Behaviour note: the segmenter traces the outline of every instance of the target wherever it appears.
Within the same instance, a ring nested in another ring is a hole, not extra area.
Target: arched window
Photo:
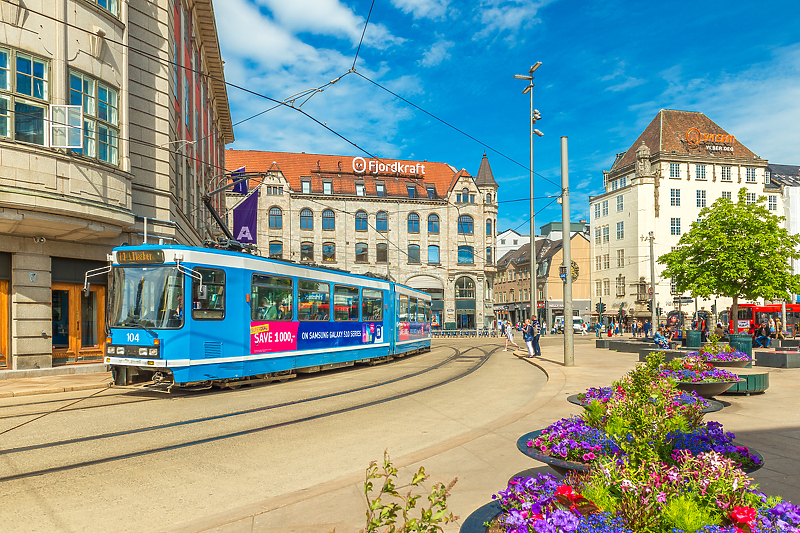
[[[273,228],[277,229],[282,228],[282,211],[278,206],[270,208],[268,217],[269,221],[269,228]]]
[[[309,229],[309,230],[313,229],[313,212],[307,208],[303,208],[300,213],[300,228],[303,229]]]
[[[486,196],[486,202],[487,204],[491,204],[492,202],[492,195],[491,193],[487,193]]]
[[[465,188],[462,189],[462,198],[464,202],[466,202],[468,198],[469,193],[469,189],[465,187]]]
[[[388,231],[388,213],[381,211],[376,214],[376,230],[380,232],[384,232]]]
[[[430,214],[428,217],[428,233],[437,234],[439,233],[439,224],[440,220],[437,214]]]
[[[335,230],[335,215],[334,211],[330,209],[327,209],[322,212],[322,230]]]
[[[408,263],[420,263],[420,248],[418,244],[408,244]]]
[[[473,219],[470,215],[461,215],[458,219],[458,234],[473,234],[474,230],[474,226]]]
[[[282,259],[283,246],[281,241],[270,241],[269,246],[269,257],[276,259]]]
[[[362,211],[358,211],[355,216],[356,231],[367,231],[368,227],[368,217],[366,212]]]
[[[458,246],[458,264],[474,264],[474,256],[473,247],[469,246]]]
[[[410,213],[407,218],[408,228],[408,233],[419,233],[420,229],[420,219],[418,214],[414,213]]]
[[[486,235],[488,236],[492,236],[492,221],[491,219],[487,219],[486,222]]]
[[[336,262],[336,247],[335,243],[331,242],[326,242],[322,244],[323,262]]]
[[[455,299],[475,299],[475,282],[470,278],[466,276],[462,276],[456,280],[455,286],[456,292]]]

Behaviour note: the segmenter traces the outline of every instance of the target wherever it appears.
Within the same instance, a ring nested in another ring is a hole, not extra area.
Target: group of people
[[[770,318],[769,321],[765,321],[760,325],[752,323],[749,334],[753,337],[757,347],[769,347],[770,340],[771,338],[782,339],[784,338],[783,331],[783,325],[780,319],[776,319]]]
[[[522,333],[528,352],[528,357],[533,357],[542,356],[539,341],[543,328],[537,319],[529,319],[525,320],[519,329]],[[505,344],[504,351],[508,351],[508,345],[511,344],[519,348],[521,347],[514,341],[513,334],[515,327],[509,322],[504,322],[501,320],[499,324],[501,333],[505,336]]]

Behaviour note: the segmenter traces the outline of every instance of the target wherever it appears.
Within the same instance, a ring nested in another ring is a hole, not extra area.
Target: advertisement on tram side
[[[357,322],[324,322],[252,321],[250,328],[250,350],[252,354],[302,350],[307,350],[353,346],[357,346],[384,342],[383,333],[383,324],[372,322],[363,323]]]
[[[398,341],[405,341],[426,338],[430,335],[430,325],[426,323],[402,322],[398,322]]]

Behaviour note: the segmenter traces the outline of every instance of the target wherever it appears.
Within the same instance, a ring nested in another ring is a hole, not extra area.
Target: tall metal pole
[[[567,137],[562,135],[561,144],[562,220],[562,246],[563,260],[566,271],[563,300],[564,304],[564,366],[574,366],[573,310],[572,289],[571,230],[569,196],[568,156]]]
[[[530,315],[531,319],[538,318],[537,269],[535,235],[534,185],[533,159],[534,155],[533,148],[534,126],[533,89],[533,81],[531,78],[530,101],[530,168],[530,221],[530,302],[531,308]]]
[[[651,310],[651,334],[655,334],[658,325],[655,292],[656,285],[655,270],[654,243],[654,234],[651,230],[649,233],[650,249],[650,264],[651,286],[650,294]]]

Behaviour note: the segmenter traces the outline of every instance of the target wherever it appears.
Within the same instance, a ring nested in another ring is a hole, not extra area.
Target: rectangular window
[[[706,206],[706,191],[704,190],[697,190],[696,193],[696,206],[699,208],[705,208]]]
[[[101,123],[98,124],[97,143],[98,158],[101,160],[109,163],[115,165],[117,164],[118,150],[118,144],[117,131],[108,127]]]
[[[269,257],[275,259],[282,259],[282,253],[283,247],[281,241],[271,241],[269,244]]]
[[[670,163],[669,166],[670,178],[680,178],[680,165],[677,163]]]
[[[746,182],[749,183],[756,183],[756,169],[754,168],[746,168]]]
[[[671,218],[670,221],[670,234],[673,235],[681,235],[681,229],[680,218]]]
[[[267,275],[253,274],[251,292],[251,319],[255,321],[291,321],[293,317],[293,279]]]
[[[603,295],[605,296],[609,296],[610,294],[610,280],[606,279],[604,280],[603,281]]]
[[[302,193],[305,194],[310,194],[311,192],[311,182],[309,181],[302,181]]]
[[[398,299],[398,322],[408,322],[408,296],[400,295]]]
[[[624,200],[622,195],[621,195],[616,198],[616,208],[617,212],[619,212],[623,211],[624,207]]]
[[[0,95],[0,136],[5,137],[9,137],[11,132],[10,115],[10,98]]]
[[[602,203],[602,216],[607,216],[609,212],[608,205],[608,200],[604,200]]]
[[[596,228],[595,231],[595,243],[597,244],[601,244],[601,230],[600,228]]]
[[[678,208],[681,204],[680,199],[680,189],[671,189],[670,192],[670,205],[673,206],[678,206]]]
[[[670,282],[670,290],[671,294],[678,294],[677,285],[676,281],[673,279],[671,279]]]
[[[388,243],[378,243],[376,246],[376,262],[384,264],[388,262]]]
[[[721,194],[721,198],[731,200],[732,198],[732,193],[729,191],[723,191]]]
[[[385,195],[385,187],[384,183],[376,183],[376,193],[378,197],[384,197]]]
[[[491,247],[487,247],[486,250],[486,264],[492,264],[493,260],[492,259],[492,249]]]
[[[764,180],[765,185],[770,185],[771,183],[771,173],[769,170],[765,170],[765,182]]]
[[[118,5],[117,0],[97,0],[97,4],[108,11],[113,15],[118,16]]]
[[[625,295],[625,278],[622,276],[620,276],[616,278],[616,296],[619,297],[624,297]]]
[[[597,280],[596,283],[596,296],[600,297],[601,295],[602,297],[602,282],[601,280]]]
[[[721,169],[721,181],[725,181],[728,182],[732,181],[731,174],[731,167],[729,166],[722,166]]]
[[[225,318],[225,271],[221,269],[198,268],[193,270],[202,276],[202,288],[196,279],[193,280],[192,296],[192,318],[196,320],[221,320]]]
[[[751,204],[755,204],[756,202],[756,193],[746,193],[746,204],[750,205]]]
[[[598,271],[602,269],[602,259],[601,255],[597,255],[596,258],[596,270],[598,270]]]
[[[365,196],[365,185],[362,183],[356,183],[355,185],[356,191],[356,195],[359,196]]]
[[[408,263],[412,263],[416,264],[420,263],[420,249],[418,244],[408,244]]]
[[[435,245],[428,245],[428,263],[435,264],[440,264],[440,253],[439,246]],[[486,249],[489,250],[491,249]]]
[[[16,53],[16,92],[25,95],[42,100],[48,100],[48,83],[47,79],[49,64],[26,54]]]
[[[381,322],[383,319],[383,292],[380,290],[364,288],[366,289],[362,289],[362,321],[368,321]]]
[[[616,191],[618,188],[618,180],[613,180],[611,184],[611,189],[612,191]]]
[[[342,285],[334,285],[334,321],[359,321],[359,289],[355,287],[351,287]]]
[[[624,261],[625,263],[624,253],[624,249],[621,249],[617,250],[617,258],[616,256],[617,262],[617,267],[620,268],[625,266]]]
[[[594,205],[594,217],[595,219],[599,219],[601,215],[600,213],[601,213],[600,209],[601,209],[600,203],[599,202]]]
[[[414,185],[407,185],[407,190],[408,198],[416,198],[416,189]]]
[[[336,244],[331,242],[327,242],[322,245],[323,258],[323,262],[327,262],[327,263],[336,261]]]
[[[190,111],[191,107],[190,102],[190,89],[188,76],[184,71],[184,77],[183,92],[184,100],[183,111],[185,124],[188,133],[190,126]]]
[[[435,185],[429,185],[426,185],[426,191],[429,199],[433,199],[437,198],[436,189],[435,190]]]
[[[42,106],[31,103],[27,103],[23,100],[17,99],[14,105],[14,120],[15,140],[22,142],[44,146],[46,138],[45,133],[45,121],[47,117],[47,108]]]
[[[332,193],[332,183],[330,182],[323,182],[323,194],[327,195],[331,195]]]
[[[475,203],[475,196],[474,194],[470,194],[469,197],[469,203]]]
[[[303,280],[298,280],[298,321],[326,321],[329,319],[330,307],[330,284],[322,282]]]
[[[461,202],[461,194],[459,193],[457,194],[456,195],[456,202],[459,203]]]
[[[706,165],[702,165],[698,164],[696,165],[695,178],[697,180],[706,180]]]
[[[603,257],[603,268],[605,269],[609,269],[610,267],[610,255],[608,254],[604,254]]]
[[[474,264],[474,257],[473,248],[470,246],[458,246],[458,253],[457,260],[459,264]]]
[[[624,222],[617,222],[616,227],[616,240],[620,240],[624,238]]]
[[[605,226],[602,228],[603,234],[603,243],[608,243],[610,240],[610,233],[609,226]]]
[[[367,243],[356,243],[355,247],[356,257],[356,262],[363,263],[368,263],[368,247]]]
[[[0,49],[0,90],[4,90],[8,91],[11,90],[11,79],[10,56],[10,51],[6,49]]]
[[[775,195],[769,195],[768,198],[768,209],[772,211],[776,211],[777,209],[777,196]]]
[[[627,177],[624,177],[620,179],[620,188],[625,187],[627,183]]]
[[[314,246],[313,242],[301,242],[301,249],[300,260],[304,262],[314,262]]]

